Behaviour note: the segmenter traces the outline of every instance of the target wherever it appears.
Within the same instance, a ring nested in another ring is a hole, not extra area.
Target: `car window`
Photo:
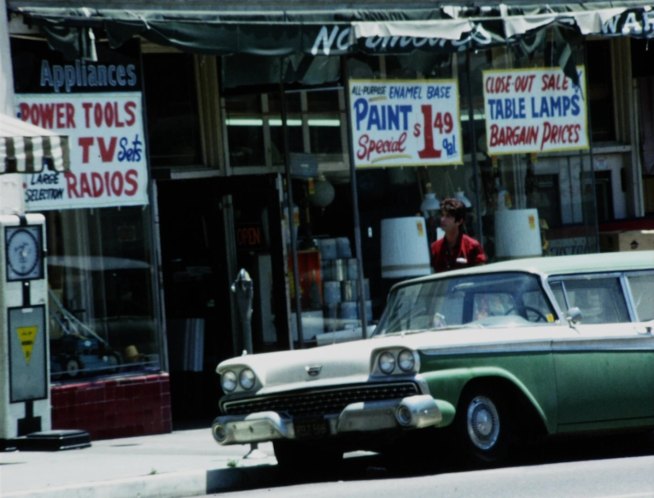
[[[516,323],[515,316],[523,317],[524,322],[545,323],[554,321],[554,312],[540,283],[539,278],[534,275],[516,272],[470,275],[448,278],[442,278],[412,282],[395,288],[389,297],[386,309],[376,329],[375,335],[394,333],[407,331],[461,326],[474,321],[481,322],[490,317],[498,317],[492,323],[502,326],[502,317],[507,317],[507,322]]]
[[[608,323],[629,322],[630,320],[627,304],[618,277],[606,276],[575,276],[559,279],[562,290],[557,290],[557,284],[552,282],[552,287],[559,302],[563,309],[571,307],[578,307],[581,312],[581,323]]]
[[[645,321],[654,320],[654,272],[642,273],[627,276],[638,320]]]
[[[512,295],[508,293],[501,293],[475,293],[473,301],[473,320],[480,320],[490,316],[502,316],[510,314],[514,310],[516,310],[516,304]]]
[[[428,326],[427,310],[425,304],[424,291],[421,298],[422,286],[407,286],[395,294],[395,299],[390,299],[386,308],[387,320],[393,331],[407,330],[411,330],[415,328],[424,328]]]
[[[551,289],[560,308],[564,311],[570,309],[570,304],[566,301],[565,294],[563,287],[563,282],[557,281],[551,281],[549,284]]]

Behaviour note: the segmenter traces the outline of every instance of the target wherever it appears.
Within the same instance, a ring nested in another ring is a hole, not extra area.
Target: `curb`
[[[149,497],[168,498],[177,498],[197,496],[227,491],[241,490],[272,483],[278,476],[278,468],[275,460],[271,462],[259,462],[244,467],[224,468],[175,473],[157,474],[129,478],[31,490],[3,494],[3,498],[145,498]]]

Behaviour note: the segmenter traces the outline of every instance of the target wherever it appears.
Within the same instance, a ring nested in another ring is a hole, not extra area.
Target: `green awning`
[[[82,33],[89,28],[102,28],[115,48],[134,36],[141,36],[158,44],[172,46],[188,52],[227,55],[242,53],[263,56],[283,56],[292,54],[335,55],[357,52],[373,54],[421,51],[459,51],[515,42],[551,26],[569,29],[584,35],[654,37],[654,15],[652,5],[629,1],[533,4],[526,2],[449,3],[408,2],[399,7],[396,1],[382,0],[353,3],[289,1],[284,2],[259,0],[215,2],[193,0],[157,2],[154,10],[152,1],[133,2],[89,0],[77,2],[70,0],[7,0],[9,12],[23,15],[26,21],[40,26],[55,48],[83,52],[87,40]]]

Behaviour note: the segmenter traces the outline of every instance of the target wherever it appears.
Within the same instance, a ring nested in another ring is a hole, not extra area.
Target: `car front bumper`
[[[297,439],[305,437],[323,437],[355,432],[368,432],[392,429],[417,429],[426,427],[437,426],[443,422],[443,402],[437,402],[431,395],[414,395],[400,399],[350,403],[338,414],[315,417],[310,421],[293,419],[272,411],[265,411],[242,415],[228,415],[216,417],[212,425],[212,433],[215,440],[222,445],[250,443],[270,441],[277,439]],[[448,411],[454,408],[450,406],[444,407]]]

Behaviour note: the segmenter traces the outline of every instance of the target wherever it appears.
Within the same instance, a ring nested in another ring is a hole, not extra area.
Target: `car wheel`
[[[302,441],[278,440],[273,442],[274,453],[279,466],[286,471],[299,471],[306,474],[318,474],[338,470],[342,461],[343,451],[335,446],[317,441],[306,442]]]
[[[508,453],[511,430],[511,420],[510,413],[502,395],[498,390],[471,390],[462,400],[457,420],[458,434],[464,441],[465,456],[472,464],[491,465],[501,463],[506,457]]]
[[[66,375],[70,378],[74,378],[78,376],[83,367],[82,362],[78,359],[73,357],[66,360],[65,365],[65,369]]]

